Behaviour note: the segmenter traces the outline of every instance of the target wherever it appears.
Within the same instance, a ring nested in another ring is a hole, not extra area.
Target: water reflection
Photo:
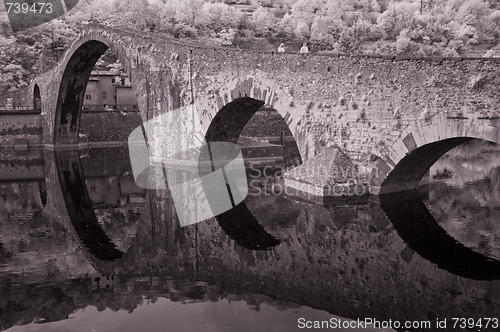
[[[451,151],[440,159],[431,170],[432,181],[429,196],[425,203],[429,210],[442,228],[459,242],[479,253],[491,258],[500,259],[500,225],[498,221],[500,217],[500,146],[480,140],[475,140]]]
[[[248,208],[245,202],[243,202],[232,209],[216,217],[219,224],[226,234],[239,245],[247,249],[254,250],[262,250],[271,248],[279,244],[280,241],[265,231],[258,221]]]
[[[82,172],[78,156],[73,152],[64,152],[60,153],[56,153],[56,161],[58,168],[59,179],[61,188],[66,206],[66,210],[73,226],[81,241],[88,249],[91,255],[95,256],[98,260],[111,261],[120,258],[123,254],[110,239],[98,223]]]
[[[4,329],[33,322],[57,322],[62,325],[32,325],[23,330],[66,329],[77,332],[89,327],[76,324],[78,319],[90,317],[98,330],[113,330],[111,318],[152,328],[165,327],[164,316],[181,331],[189,330],[186,320],[197,310],[220,311],[226,313],[211,320],[218,329],[233,324],[235,317],[245,323],[255,318],[255,325],[241,324],[239,329],[251,331],[265,330],[274,325],[277,330],[297,330],[296,316],[286,316],[290,313],[303,315],[307,318],[339,316],[353,319],[371,317],[381,320],[431,320],[455,317],[499,317],[500,287],[497,262],[489,260],[457,243],[429,218],[424,220],[428,233],[406,221],[413,219],[411,210],[401,211],[400,203],[386,201],[326,208],[290,199],[270,190],[267,195],[249,195],[239,212],[186,227],[180,227],[169,191],[137,191],[128,180],[130,175],[126,151],[98,149],[82,152],[41,152],[38,161],[43,170],[47,203],[41,204],[39,179],[6,182],[0,219],[0,293],[0,326]],[[425,205],[414,197],[406,201],[424,211]],[[262,186],[272,186],[280,180],[258,179]],[[420,242],[428,243],[431,235],[430,243],[438,243],[438,248],[429,249]],[[27,207],[30,214],[24,220],[17,215]],[[209,322],[205,316],[198,316],[198,326]],[[172,312],[172,302],[183,303]],[[427,208],[417,219],[430,215]],[[417,234],[423,234],[423,240],[414,240]],[[162,302],[160,307],[151,306],[156,302]],[[96,309],[104,315],[93,315]]]
[[[500,279],[500,261],[486,257],[466,247],[449,235],[438,223],[434,217],[428,210],[417,191],[413,190],[403,193],[388,194],[380,197],[382,206],[398,233],[410,248],[442,269],[463,277],[482,280],[495,280]]]

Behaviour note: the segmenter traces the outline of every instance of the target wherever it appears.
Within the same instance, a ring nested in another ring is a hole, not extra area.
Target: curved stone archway
[[[206,140],[236,142],[243,129],[250,119],[262,106],[267,105],[277,111],[290,131],[297,145],[302,160],[306,159],[307,148],[304,137],[302,118],[306,110],[299,105],[291,107],[293,98],[273,80],[255,75],[248,75],[232,81],[225,82],[220,86],[199,86],[194,97],[194,104],[198,112]]]
[[[91,40],[84,43],[74,51],[65,67],[59,90],[56,108],[55,122],[54,140],[56,144],[64,142],[67,143],[78,143],[78,135],[80,112],[82,107],[85,91],[90,74],[96,63],[109,47],[103,42]]]
[[[138,107],[144,122],[148,117],[147,112],[153,111],[154,107],[150,107],[151,102],[147,101],[150,97],[151,77],[150,73],[152,64],[144,63],[138,58],[138,54],[154,43],[150,40],[142,40],[138,43],[133,40],[125,40],[119,36],[120,31],[96,30],[83,31],[79,39],[74,42],[57,67],[56,72],[60,78],[57,88],[56,99],[47,105],[56,109],[51,119],[53,131],[47,135],[47,139],[57,145],[78,143],[78,135],[80,123],[80,118],[86,87],[90,74],[99,58],[109,49],[118,59],[132,83],[132,89],[138,102]],[[167,77],[171,71],[167,68],[161,68]],[[164,98],[171,102],[170,95]],[[170,77],[165,79],[170,83]]]
[[[265,99],[270,105],[276,104],[274,98],[278,99],[275,92],[261,94],[258,89],[252,89],[251,85],[245,84],[240,84],[248,90],[236,88],[229,95],[238,97],[221,107],[211,121],[206,131],[205,137],[207,141],[222,141],[236,143],[241,133],[254,114],[266,104]],[[245,248],[252,250],[266,250],[278,245],[281,242],[271,234],[266,231],[259,221],[248,207],[245,200],[232,209],[215,217],[228,236]],[[293,120],[287,111],[283,116],[283,111],[280,112],[276,109],[280,114],[289,127]],[[248,96],[260,97],[264,100],[255,99]],[[219,99],[219,106],[222,99]]]
[[[205,137],[207,141],[220,141],[236,143],[245,126],[255,113],[264,105],[263,101],[250,98],[239,98],[229,103],[220,109],[212,120],[208,129],[207,130]]]
[[[372,181],[372,185],[375,189],[379,188],[379,194],[383,194],[414,189],[433,164],[444,154],[456,146],[473,139],[480,139],[500,144],[500,121],[496,118],[489,118],[457,116],[450,116],[445,113],[434,116],[430,121],[424,121],[408,127],[389,148],[389,153],[377,161],[378,175]]]

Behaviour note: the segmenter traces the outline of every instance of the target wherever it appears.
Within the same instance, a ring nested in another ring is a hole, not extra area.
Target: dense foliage
[[[281,43],[285,43],[287,51],[297,51],[303,42],[309,42],[310,51],[355,54],[409,54],[421,56],[500,56],[499,38],[500,34],[500,4],[497,0],[248,0],[81,0],[79,5],[63,18],[15,35],[4,34],[0,39],[0,93],[27,84],[28,78],[55,62],[84,22],[95,21],[115,26],[122,26],[168,34],[178,38],[197,39],[205,43],[267,50],[274,49]],[[0,33],[2,21],[7,17],[0,17]]]

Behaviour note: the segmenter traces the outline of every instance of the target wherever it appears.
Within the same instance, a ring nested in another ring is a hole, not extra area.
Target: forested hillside
[[[273,50],[282,42],[288,51],[297,52],[303,42],[308,42],[311,52],[358,54],[408,54],[422,56],[500,56],[499,38],[500,32],[500,0],[282,0],[80,0],[79,4],[63,18],[29,30],[12,35],[6,28],[7,15],[0,17],[0,69],[0,93],[26,85],[31,77],[53,65],[83,24],[94,21],[115,26],[123,26],[171,35],[177,38],[194,39],[204,43],[254,49]]]

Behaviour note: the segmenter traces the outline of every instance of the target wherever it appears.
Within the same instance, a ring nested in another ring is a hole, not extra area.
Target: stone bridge
[[[79,122],[86,84],[92,68],[103,53],[109,49],[118,56],[131,80],[143,121],[182,107],[190,107],[197,112],[202,123],[203,135],[209,140],[236,141],[247,121],[264,104],[270,105],[279,112],[288,125],[297,143],[303,162],[331,147],[340,147],[356,163],[372,165],[378,169],[378,176],[371,178],[370,191],[375,194],[414,187],[436,159],[451,148],[467,140],[477,138],[499,143],[500,139],[498,120],[500,113],[499,84],[499,59],[467,58],[426,58],[346,56],[265,52],[206,46],[144,32],[128,31],[97,25],[88,25],[72,44],[56,68],[35,78],[22,96],[13,100],[19,107],[33,105],[41,98],[41,111],[44,125],[43,142],[49,148],[78,143]],[[160,153],[163,135],[160,131],[151,146],[152,157]],[[169,123],[162,125],[168,131]]]

